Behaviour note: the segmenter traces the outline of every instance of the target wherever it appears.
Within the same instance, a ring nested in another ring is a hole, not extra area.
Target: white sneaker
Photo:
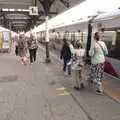
[[[34,62],[30,63],[30,65],[34,64],[32,63]]]

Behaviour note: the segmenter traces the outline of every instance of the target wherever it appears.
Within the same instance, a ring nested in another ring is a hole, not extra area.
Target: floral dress
[[[85,54],[85,50],[83,49],[75,49],[75,54],[73,64],[73,69],[77,71],[82,70],[83,66],[84,68],[84,63],[83,58]]]

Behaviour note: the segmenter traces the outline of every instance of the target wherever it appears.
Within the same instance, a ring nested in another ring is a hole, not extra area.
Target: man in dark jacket
[[[66,39],[63,39],[63,43],[64,41],[63,46],[61,50],[61,54],[60,58],[63,59],[64,63],[63,68],[64,73],[66,70],[67,64],[71,59],[72,55],[70,50],[69,45]],[[71,67],[72,66],[68,65],[68,75],[71,75]]]
[[[36,56],[37,48],[38,48],[36,40],[32,37],[34,36],[30,36],[30,39],[28,41],[28,46],[30,57],[30,63],[32,63],[36,61]]]

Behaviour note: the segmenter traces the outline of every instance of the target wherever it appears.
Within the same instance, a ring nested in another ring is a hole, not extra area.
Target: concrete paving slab
[[[55,59],[52,59],[53,62],[54,60],[53,64],[50,64],[49,66],[51,69],[51,73],[53,70],[54,76],[56,75],[60,78],[56,78],[56,81],[59,81],[64,87],[68,89],[68,91],[72,93],[72,95],[71,95],[73,99],[77,102],[79,107],[89,116],[90,116],[90,119],[97,120],[119,120],[120,118],[120,104],[115,101],[106,95],[100,96],[101,95],[96,95],[95,91],[92,91],[94,90],[88,87],[85,90],[77,92],[73,89],[73,83],[74,79],[73,77],[69,78],[71,77],[67,77],[61,72],[59,72],[63,69],[61,69],[61,65],[58,60],[57,61],[54,53],[53,52],[51,56]]]

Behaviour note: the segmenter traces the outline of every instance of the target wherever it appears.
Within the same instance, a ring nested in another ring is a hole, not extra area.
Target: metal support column
[[[91,45],[92,32],[92,28],[91,21],[89,21],[88,26],[88,34],[87,43],[86,52],[86,56],[89,57],[89,52]]]
[[[46,29],[46,37],[45,35],[46,43],[46,63],[50,63],[51,62],[49,52],[49,36],[48,23],[48,16],[46,16],[46,27],[45,25]]]

